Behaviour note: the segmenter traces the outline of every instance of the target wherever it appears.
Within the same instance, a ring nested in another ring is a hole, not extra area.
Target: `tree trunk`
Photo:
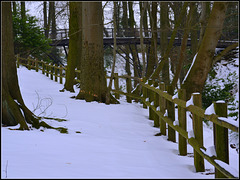
[[[81,67],[80,80],[81,81],[80,86],[80,91],[76,98],[79,99],[84,99],[88,102],[93,101],[106,102],[107,88],[106,79],[104,70],[103,47],[103,24],[102,13],[103,15],[102,6],[102,2],[82,2],[82,9],[83,15],[82,19],[83,27],[83,46]],[[112,97],[110,103],[114,103]]]
[[[128,19],[127,6],[127,2],[125,1],[121,2],[123,3],[123,18],[122,23],[123,25],[123,29],[127,31],[129,26],[128,25]],[[126,72],[130,77],[131,75],[131,73],[129,59],[129,49],[128,45],[125,45],[126,59],[126,63],[125,68]],[[130,85],[125,88],[127,88],[127,92],[130,93],[132,90],[131,79],[126,79],[126,84],[128,84]],[[127,98],[127,102],[130,102],[131,100],[132,99],[128,96],[125,98]],[[123,35],[128,36],[128,32],[127,32]]]
[[[222,27],[223,29],[223,24],[227,7],[227,2],[214,2],[213,8],[211,13],[209,19],[204,35],[203,39],[201,44],[197,55],[196,56],[195,62],[192,63],[192,67],[190,68],[188,73],[185,78],[185,80],[182,86],[182,88],[186,89],[187,93],[187,98],[189,99],[191,95],[191,93],[196,92],[202,92],[208,74],[212,66],[213,62],[213,58],[218,41],[221,35]],[[216,28],[211,28],[214,27]]]
[[[32,113],[28,110],[27,110],[22,98],[19,87],[18,82],[17,74],[15,57],[14,56],[13,33],[12,21],[11,4],[10,2],[2,2],[2,34],[3,32],[2,40],[2,76],[2,88],[3,86],[2,93],[2,123],[6,125],[15,125],[20,124],[20,129],[24,130],[24,129],[28,130],[29,129],[26,123],[26,120],[30,122],[32,118],[34,118]],[[24,112],[24,116],[20,110],[21,108]]]
[[[166,51],[168,43],[168,36],[169,26],[168,9],[168,2],[160,2],[160,31],[160,49],[161,57],[163,57]],[[169,76],[169,60],[167,60],[163,67],[162,72],[162,79],[165,84],[165,85],[169,85],[170,81]]]
[[[172,33],[171,38],[168,44],[167,49],[162,59],[153,73],[150,77],[150,78],[154,79],[158,79],[159,75],[159,74],[161,71],[165,62],[168,60],[169,54],[173,46],[174,41],[177,33],[177,31],[179,27],[183,17],[186,11],[186,8],[188,4],[188,2],[184,2],[184,4],[181,10],[181,13],[180,14],[177,22]]]
[[[45,37],[48,38],[48,31],[47,16],[47,3],[45,0],[43,3],[43,11],[44,23],[44,27]]]
[[[129,13],[129,19],[130,33],[131,37],[134,37],[135,35],[135,30],[134,26],[135,22],[134,18],[133,3],[134,2],[128,1]],[[130,45],[130,49],[132,53],[133,61],[134,73],[134,77],[138,77],[141,75],[138,73],[139,67],[138,69],[137,51],[136,47],[134,45]],[[134,86],[135,88],[138,83],[137,81],[134,81]]]
[[[153,72],[154,70],[154,68],[157,63],[157,31],[157,2],[152,2],[152,9],[150,14],[151,28],[152,34],[150,50],[147,66],[146,74],[146,78],[149,78]]]
[[[106,104],[110,104],[110,92],[112,88],[112,81],[114,77],[114,72],[116,61],[116,47],[117,49],[116,41],[117,29],[118,31],[117,22],[117,15],[119,18],[118,13],[118,11],[119,7],[117,7],[117,3],[115,0],[114,5],[114,14],[113,12],[114,16],[113,19],[114,29],[113,33],[114,41],[113,56],[113,60],[111,74],[109,82],[107,95]]]
[[[177,84],[178,78],[179,80],[180,73],[182,69],[183,63],[186,58],[186,54],[187,42],[190,30],[191,20],[192,22],[193,8],[195,7],[193,1],[192,3],[191,1],[190,6],[189,14],[188,14],[185,28],[181,44],[181,48],[180,55],[178,59],[178,65],[171,84],[174,89]]]
[[[36,116],[25,106],[20,90],[18,82],[17,72],[16,65],[16,61],[14,56],[13,33],[12,15],[11,10],[11,2],[3,2],[2,5],[2,24],[1,24],[3,36],[2,37],[2,71],[3,69],[2,76],[2,104],[1,102],[2,108],[2,124],[9,126],[13,126],[19,124],[20,124],[19,130],[29,130],[27,123],[32,124],[33,127],[38,128],[41,126],[48,128],[57,129],[61,131],[62,129],[67,130],[63,128],[55,128],[50,126],[43,121],[39,122],[40,118]]]
[[[142,73],[142,77],[146,76],[145,75],[146,69],[145,54],[145,49],[143,37],[143,28],[144,28],[143,26],[144,14],[146,14],[146,11],[147,7],[145,1],[142,6],[142,2],[139,2],[140,10],[140,41],[142,56],[143,67],[142,70],[143,68]]]
[[[67,64],[66,81],[64,87],[67,91],[74,92],[73,85],[75,84],[74,80],[76,75],[75,74],[75,69],[80,66],[81,62],[82,50],[82,28],[81,30],[82,24],[82,2],[69,2],[70,10],[69,29],[69,51],[67,60]]]
[[[201,25],[199,40],[199,47],[200,47],[205,31],[207,24],[210,12],[210,2],[201,2],[202,8],[200,19],[199,22],[200,20],[200,27]]]

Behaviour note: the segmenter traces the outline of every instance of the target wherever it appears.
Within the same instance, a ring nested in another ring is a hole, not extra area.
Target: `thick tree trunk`
[[[24,109],[25,109],[25,105],[23,101],[18,83],[16,63],[14,55],[13,34],[12,23],[11,2],[2,2],[2,34],[3,32],[2,41],[2,71],[3,69],[2,76],[2,113],[2,119],[3,117],[2,123],[6,125],[15,125],[20,124],[20,129],[28,129],[25,119],[26,118]],[[24,116],[20,110],[20,107],[24,107],[22,109],[24,112]]]
[[[168,7],[168,2],[160,2],[160,36],[160,49],[161,57],[163,57],[166,51],[168,43],[168,34],[169,28]],[[167,60],[163,67],[162,72],[162,78],[163,82],[167,85],[169,85],[170,81],[169,76],[169,60]]]
[[[227,7],[227,2],[214,2],[213,8],[209,18],[208,24],[205,31],[204,36],[197,55],[195,61],[192,65],[182,86],[182,88],[186,89],[187,93],[187,98],[190,98],[192,92],[202,92],[208,74],[211,68],[213,63],[213,59],[215,51],[219,38],[220,38],[226,11]]]
[[[200,20],[200,27],[201,25],[199,40],[199,47],[200,47],[205,31],[207,24],[210,12],[210,2],[201,2],[202,8],[200,19],[199,22]]]
[[[82,2],[70,2],[69,4],[70,8],[70,12],[69,29],[69,51],[67,60],[67,64],[66,81],[64,87],[67,91],[74,92],[73,85],[75,84],[74,80],[76,75],[75,74],[75,69],[80,66],[81,63],[82,49]]]
[[[104,70],[103,49],[103,26],[102,13],[103,15],[102,6],[102,2],[82,2],[83,20],[82,18],[83,28],[83,46],[81,66],[80,81],[81,81],[80,86],[80,91],[76,98],[79,99],[84,99],[88,102],[93,101],[106,102],[107,88],[106,79]],[[111,97],[111,103],[114,103],[112,99]]]
[[[1,8],[2,6],[2,19],[1,24],[3,36],[2,37],[2,71],[3,69],[2,76],[2,100],[1,105],[2,109],[2,124],[9,126],[20,124],[19,130],[29,130],[27,123],[32,124],[33,127],[38,128],[41,126],[49,128],[57,129],[50,126],[43,121],[39,122],[40,118],[35,116],[25,105],[21,94],[18,82],[16,65],[16,61],[14,55],[13,35],[13,31],[11,7],[11,2],[3,2]],[[59,128],[62,129],[64,128]]]

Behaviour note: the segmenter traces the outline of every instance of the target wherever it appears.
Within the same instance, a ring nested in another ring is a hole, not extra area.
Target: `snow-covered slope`
[[[142,105],[134,103],[130,104],[126,102],[124,96],[120,101],[121,103],[117,105],[107,105],[95,102],[88,103],[83,100],[76,100],[69,97],[78,94],[78,90],[76,87],[76,93],[58,92],[64,86],[37,72],[28,70],[24,67],[18,68],[18,75],[20,87],[26,105],[38,115],[49,105],[50,105],[42,115],[50,117],[64,118],[68,121],[58,122],[54,120],[45,120],[51,125],[55,127],[61,126],[68,128],[69,134],[62,134],[55,130],[43,129],[27,131],[18,131],[10,130],[6,127],[2,127],[1,136],[1,178],[10,178],[214,178],[214,174],[204,175],[207,173],[195,173],[193,162],[193,158],[188,156],[184,157],[178,155],[178,150],[177,143],[168,142],[166,136],[154,136],[160,130],[153,127],[153,122],[148,119],[148,110],[142,108]],[[212,146],[212,130],[204,126],[204,144],[206,148]],[[230,149],[230,165],[238,169],[239,165],[238,160],[239,157],[235,150]],[[205,161],[207,172],[213,172],[214,167]],[[193,149],[188,145],[188,153],[192,153]],[[39,103],[39,109],[35,109]],[[78,131],[82,133],[75,133]]]

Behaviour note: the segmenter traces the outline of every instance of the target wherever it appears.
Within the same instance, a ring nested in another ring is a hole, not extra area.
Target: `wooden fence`
[[[176,132],[179,133],[178,145],[179,155],[186,156],[187,154],[187,143],[193,147],[194,151],[194,165],[197,172],[205,172],[204,158],[215,167],[215,178],[239,178],[239,174],[236,175],[235,169],[228,165],[229,163],[229,156],[228,129],[229,129],[235,132],[239,132],[239,126],[234,122],[228,122],[227,115],[227,103],[218,101],[213,103],[214,107],[215,113],[208,115],[202,107],[202,98],[200,93],[193,93],[190,100],[186,102],[186,91],[183,89],[179,89],[177,95],[173,95],[174,89],[170,86],[166,86],[162,83],[153,82],[152,80],[144,81],[146,80],[125,75],[120,77],[116,72],[114,75],[114,84],[115,90],[112,90],[118,100],[121,94],[127,96],[127,102],[131,103],[133,99],[139,99],[143,104],[143,108],[149,107],[149,119],[154,120],[154,127],[159,127],[161,135],[167,135],[169,141],[176,142]],[[66,67],[58,66],[46,63],[42,61],[30,59],[25,59],[17,57],[17,67],[21,64],[26,66],[30,69],[33,68],[37,71],[42,69],[42,73],[45,74],[53,80],[53,75],[55,78],[55,82],[59,76],[60,80],[62,84],[62,78],[66,78],[62,70],[66,71]],[[203,138],[203,119],[213,122],[214,147],[204,147]],[[131,80],[139,81],[139,85],[142,89],[142,96],[131,93]],[[187,130],[186,111],[192,112],[193,126],[192,130]],[[126,79],[126,86],[127,92],[123,92],[119,90],[119,78],[123,78]],[[178,111],[178,119],[175,118],[175,105],[177,105]],[[209,154],[210,149],[215,149],[215,154]],[[75,69],[76,74],[80,72]]]

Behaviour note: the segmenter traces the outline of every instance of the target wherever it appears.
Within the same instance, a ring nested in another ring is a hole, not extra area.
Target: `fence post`
[[[214,133],[214,143],[216,151],[217,159],[218,159],[228,164],[229,164],[229,159],[228,134],[228,129],[220,126],[214,123],[213,127]],[[223,102],[215,102],[214,105],[215,113],[220,117],[227,117],[227,103]],[[215,168],[215,178],[228,178],[225,176],[219,171]]]
[[[144,100],[145,101],[147,97],[147,87],[146,89],[143,85],[142,87],[142,93]],[[142,82],[142,83],[146,83],[146,77],[143,77]],[[146,109],[147,109],[147,105],[143,102],[143,108]]]
[[[114,73],[114,84],[115,90],[119,90],[119,86],[118,73]],[[120,96],[117,92],[115,95],[116,100],[117,99],[121,98],[120,97]]]
[[[160,112],[163,114],[165,113],[166,105],[166,99],[163,97],[159,97]],[[166,122],[160,118],[160,132],[162,135],[166,135]],[[160,90],[165,91],[165,85],[164,83],[160,83]]]
[[[46,73],[45,72],[45,69],[44,71],[45,67],[44,61],[41,61],[42,65],[42,74]]]
[[[37,73],[38,71],[38,61],[39,60],[35,59],[35,65],[36,69],[35,69]]]
[[[51,80],[53,80],[53,74],[54,70],[53,67],[53,63],[51,63],[50,66],[50,68]]]
[[[193,114],[193,129],[195,137],[200,146],[203,146],[203,126],[202,122],[203,120],[202,118],[197,116],[198,115]],[[205,170],[204,162],[204,158],[201,155],[200,156],[198,152],[194,150],[194,163],[196,171],[197,172],[204,172]],[[202,97],[200,93],[194,93],[192,94],[193,98],[193,103],[194,105],[202,108]]]
[[[62,73],[63,68],[62,70],[62,65],[60,64],[59,72],[60,76],[60,84],[63,84],[62,80],[62,76],[63,72]]]
[[[19,68],[19,54],[17,54],[17,68]]]
[[[45,64],[46,70],[45,68],[46,72],[45,70],[46,74],[47,78],[49,75],[49,64],[47,63]]]
[[[151,103],[154,99],[152,90],[148,89],[147,92],[149,99],[150,105]],[[154,120],[154,112],[150,106],[149,108],[149,118],[150,120]],[[151,85],[153,84],[153,80],[151,79],[148,80],[148,85],[152,86]]]
[[[28,56],[27,60],[28,64],[28,70],[32,69],[31,68],[30,60]]]
[[[184,130],[186,131],[186,109],[183,108],[178,105],[178,113],[179,127],[180,127]],[[187,141],[183,136],[179,134],[179,154],[183,156],[187,155]],[[182,100],[186,101],[186,90],[184,89],[179,89],[178,92],[178,98]]]
[[[57,83],[57,74],[58,76],[57,70],[57,66],[58,65],[54,64],[54,68],[55,80]]]
[[[167,105],[168,117],[169,118],[173,121],[175,121],[175,108],[174,103],[173,103],[169,101],[167,101]],[[174,142],[176,142],[176,138],[175,131],[172,127],[168,126],[168,140]],[[174,91],[173,86],[169,85],[167,85],[167,90],[168,94],[173,95],[174,93]]]
[[[154,95],[153,93],[154,97],[154,106],[156,109],[159,105],[159,97],[158,93],[154,92],[153,91]],[[159,118],[158,113],[157,115],[154,111],[154,127],[159,127]],[[158,82],[156,80],[154,83],[154,87],[157,87],[158,86]]]
[[[128,93],[130,94],[132,89],[132,85],[131,80],[130,78],[126,78],[126,84],[127,88],[126,86],[127,92]],[[133,102],[132,101],[132,98],[128,96],[126,96],[128,104],[129,103]]]

